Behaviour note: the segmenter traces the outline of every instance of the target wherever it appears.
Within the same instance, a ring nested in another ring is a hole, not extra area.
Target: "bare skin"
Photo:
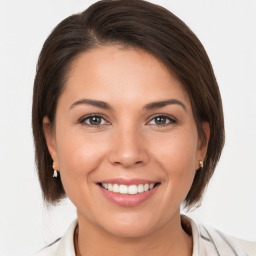
[[[192,255],[192,238],[182,228],[180,220],[180,205],[186,196],[192,184],[195,173],[199,166],[199,161],[205,158],[207,146],[200,141],[193,115],[190,101],[179,80],[167,70],[163,64],[150,54],[138,49],[123,49],[119,46],[106,46],[85,52],[74,62],[63,92],[58,101],[54,128],[48,118],[44,118],[44,131],[49,151],[60,174],[65,191],[77,209],[79,227],[78,238],[78,247],[81,255],[158,255]],[[131,200],[125,205],[126,196],[104,190],[102,183],[113,180],[121,185],[123,180],[130,184],[145,180],[155,184],[150,195],[135,203]],[[207,138],[209,138],[209,125],[204,122],[203,127]],[[114,200],[107,198],[110,193]],[[118,203],[121,197],[123,203]]]
[[[95,226],[88,230],[93,230],[93,232],[82,232],[84,231],[88,231],[87,229],[83,229],[77,232],[77,237],[75,237],[75,245],[77,256],[84,255],[93,255],[116,256],[120,255],[125,256],[133,256],[144,255],[145,252],[148,256],[165,255],[177,255],[191,256],[193,248],[191,236],[185,233],[184,230],[180,229],[180,224],[176,227],[171,227],[171,225],[167,225],[162,229],[158,230],[158,231],[142,237],[130,238],[117,237],[105,232],[103,240],[102,237],[102,233]],[[169,229],[174,229],[178,232],[173,233],[173,237],[170,237]],[[98,248],[95,252],[95,244]],[[98,241],[102,241],[101,245]],[[85,253],[81,253],[82,250]]]

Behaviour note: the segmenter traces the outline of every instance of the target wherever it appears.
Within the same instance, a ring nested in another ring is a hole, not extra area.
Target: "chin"
[[[148,216],[148,219],[145,215],[135,214],[128,213],[130,214],[126,214],[120,215],[113,220],[106,223],[104,224],[106,224],[104,228],[107,232],[115,236],[119,237],[132,238],[136,238],[144,236],[149,234],[158,228],[159,223],[154,219],[152,217],[154,216]]]
[[[151,233],[151,228],[149,227],[139,225],[121,225],[123,226],[117,225],[119,226],[112,226],[111,228],[107,229],[106,230],[106,231],[114,236],[122,238],[137,238],[145,236]]]

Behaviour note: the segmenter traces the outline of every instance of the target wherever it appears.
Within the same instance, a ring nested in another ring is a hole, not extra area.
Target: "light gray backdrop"
[[[35,172],[31,126],[31,102],[33,82],[38,54],[45,39],[56,24],[69,15],[83,10],[96,1],[46,0],[0,0],[0,165],[0,256],[22,255],[27,256],[58,237],[61,236],[75,216],[75,210],[69,201],[64,201],[58,208],[48,209],[43,205],[40,189]],[[256,44],[256,1],[250,0],[213,0],[209,1],[201,0],[178,0],[160,1],[156,0],[152,2],[165,6],[186,22],[197,35],[204,45],[209,55],[213,65],[223,98],[226,126],[226,145],[220,162],[207,192],[201,208],[194,211],[191,215],[200,220],[207,222],[223,231],[238,237],[256,241],[256,166],[255,162],[256,156],[256,52],[255,48]]]

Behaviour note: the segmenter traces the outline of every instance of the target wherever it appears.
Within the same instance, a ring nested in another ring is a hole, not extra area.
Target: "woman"
[[[244,245],[211,228],[196,224],[193,220],[180,214],[180,206],[183,202],[189,209],[199,202],[219,159],[224,142],[224,125],[221,99],[217,83],[208,57],[201,43],[186,25],[174,15],[162,7],[143,1],[134,0],[122,1],[99,1],[82,13],[68,17],[57,26],[46,41],[39,58],[34,87],[33,104],[33,129],[39,178],[45,200],[50,203],[56,203],[67,195],[77,208],[77,221],[73,222],[65,235],[59,240],[42,250],[38,255],[182,255],[186,256],[209,255],[250,255],[246,251],[255,250],[255,246]]]

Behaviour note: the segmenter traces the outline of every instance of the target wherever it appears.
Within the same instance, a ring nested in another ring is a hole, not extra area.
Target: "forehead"
[[[184,101],[189,102],[188,96],[184,90],[182,85],[175,75],[170,72],[164,64],[152,55],[140,49],[128,48],[122,48],[119,46],[106,46],[92,49],[81,54],[73,63],[64,89],[63,96],[73,100],[84,97],[94,98],[105,101],[118,101],[123,103],[133,102],[146,103],[157,100],[164,100],[167,98],[177,98]]]

